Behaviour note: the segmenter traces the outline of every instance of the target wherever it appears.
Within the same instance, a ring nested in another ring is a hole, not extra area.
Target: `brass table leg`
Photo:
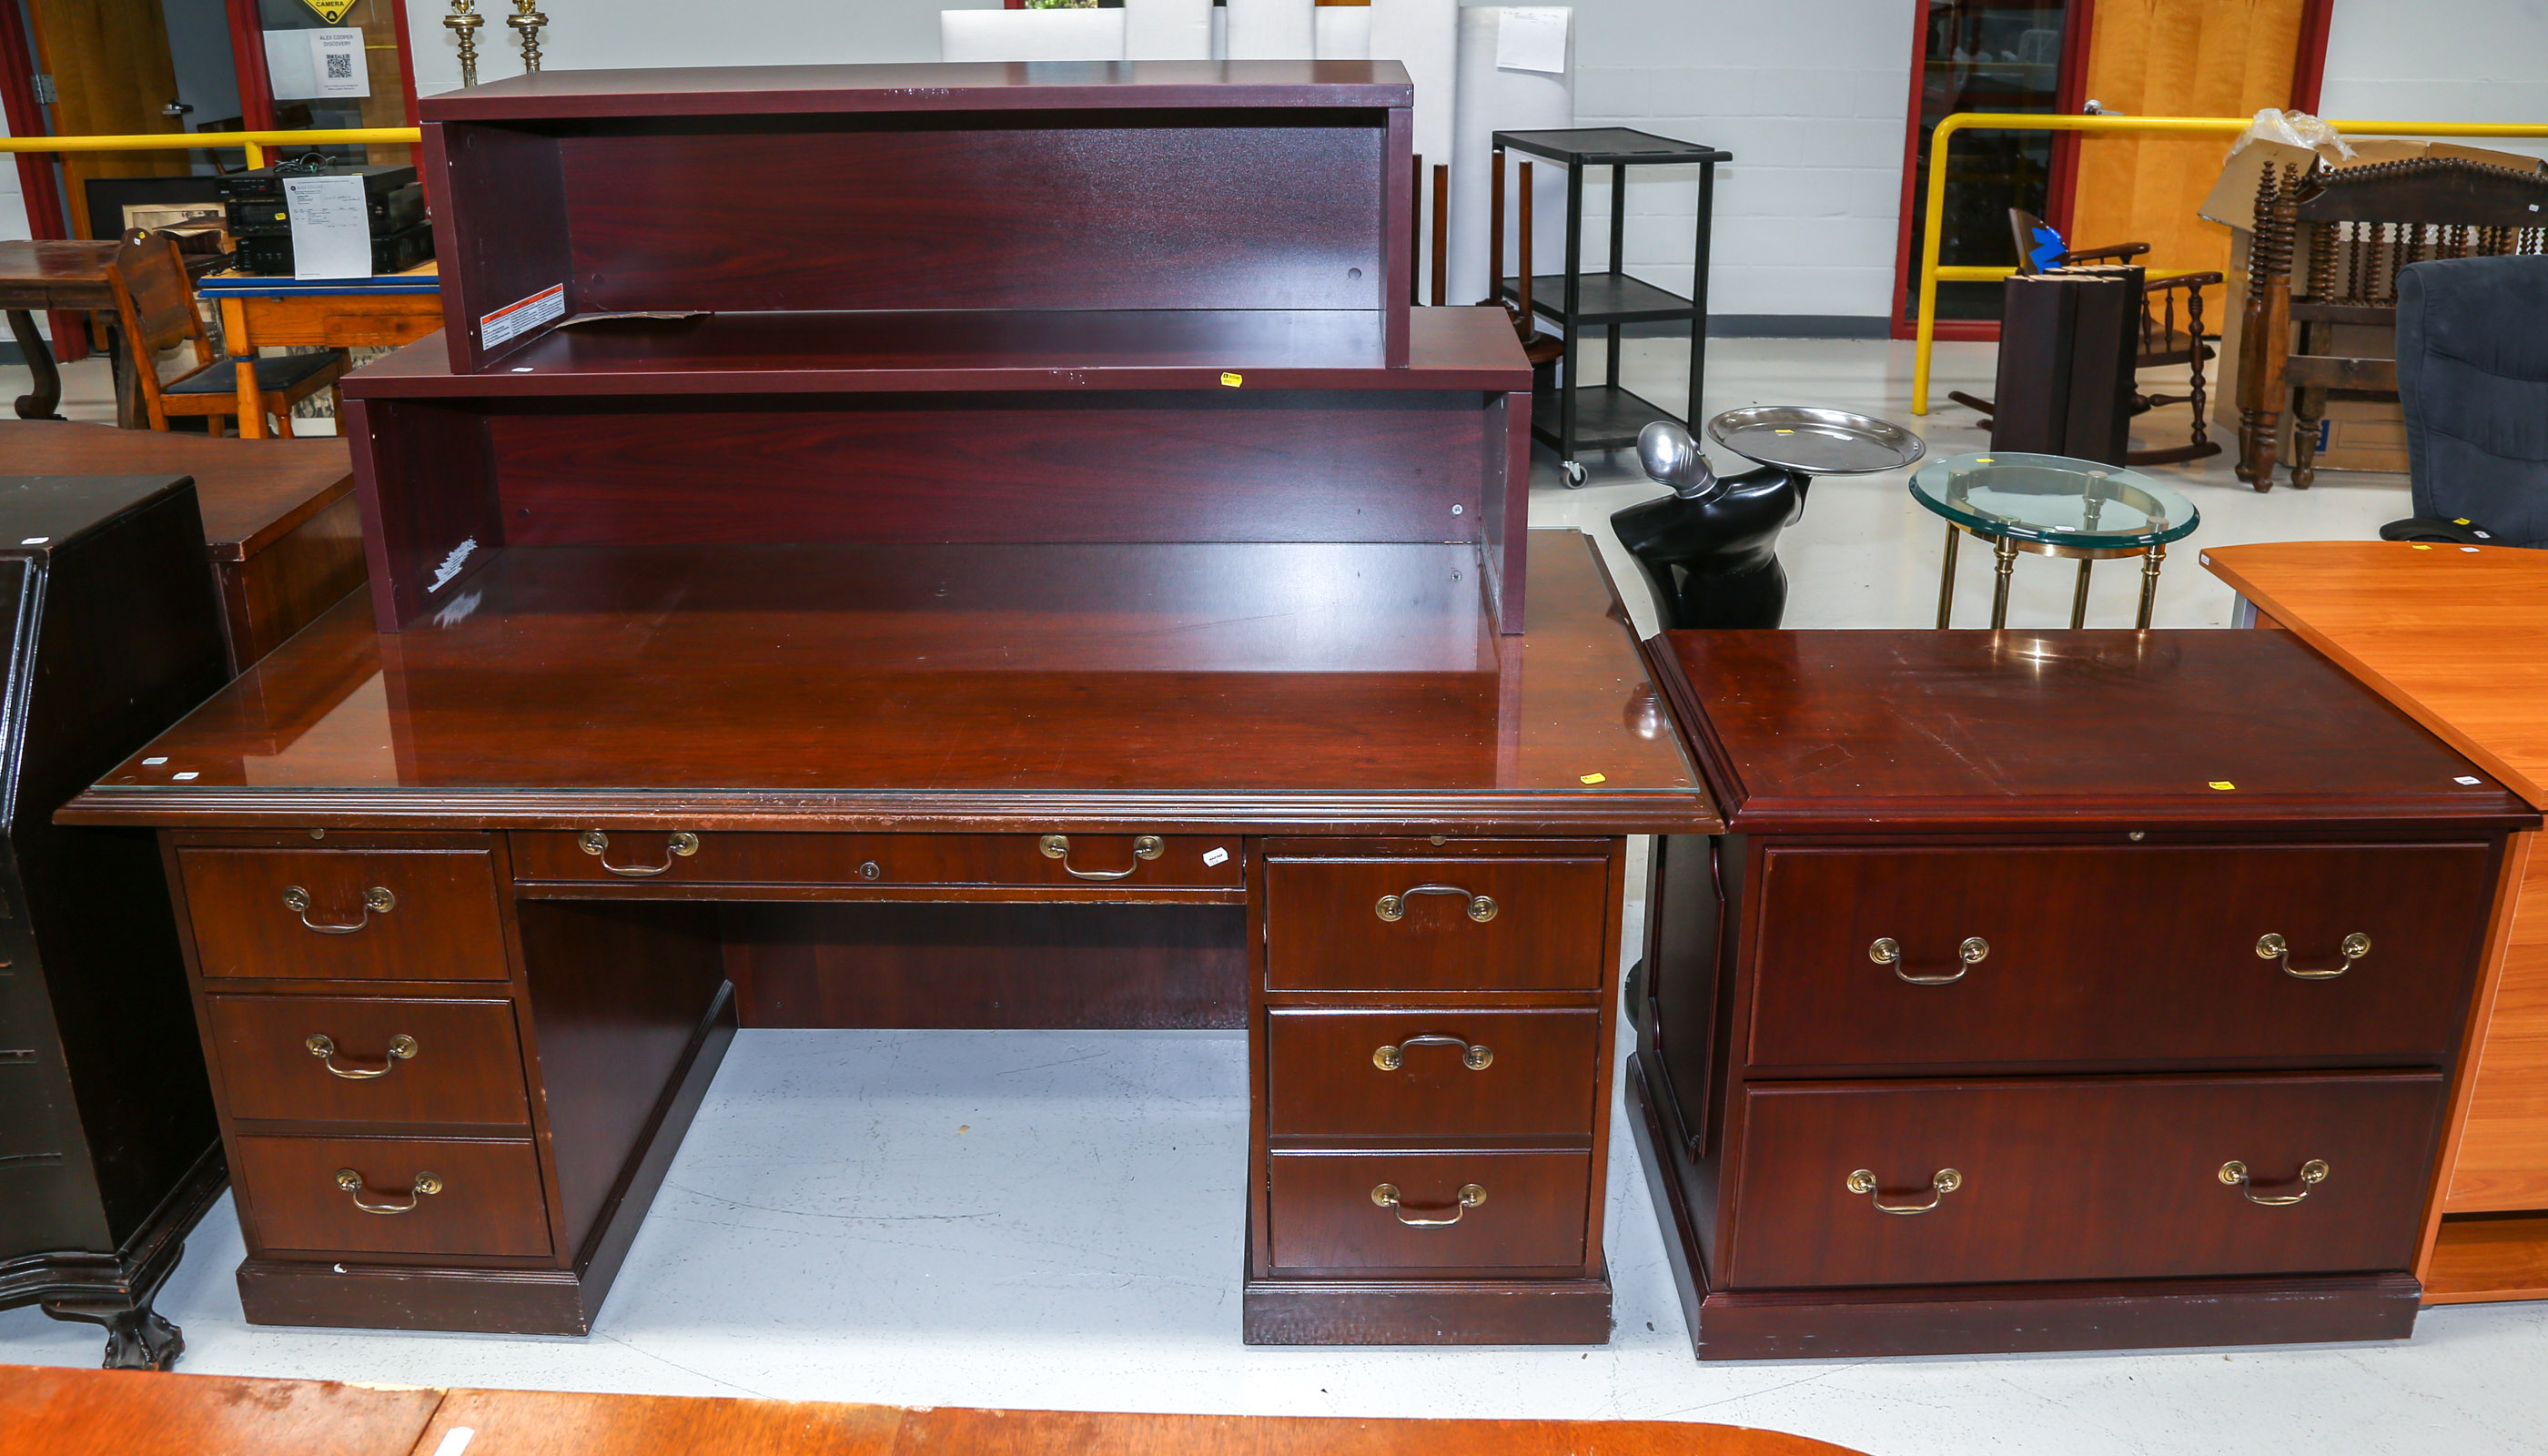
[[[2014,563],[2017,553],[2014,537],[2001,537],[1994,546],[1996,578],[1991,622],[1992,629],[1997,630],[2004,627],[2013,574]]]
[[[2075,630],[2083,627],[2088,597],[2093,558],[2082,557],[2079,561],[2070,627]]]
[[[2152,544],[2145,553],[2142,581],[2137,626],[2144,630],[2150,628],[2156,591],[2165,551],[2164,544]]]
[[[1957,557],[1959,529],[1951,521],[1947,527],[1947,531],[1937,624],[1942,631],[1950,626],[1955,585],[1955,574]]]

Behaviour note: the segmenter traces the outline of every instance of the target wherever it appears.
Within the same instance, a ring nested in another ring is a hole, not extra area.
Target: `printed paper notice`
[[[319,97],[369,97],[369,89],[363,31],[355,27],[308,31],[316,94]]]
[[[360,176],[286,177],[284,187],[294,248],[295,278],[305,280],[368,278],[372,271],[372,248],[364,183]]]
[[[480,324],[481,348],[490,350],[563,317],[565,313],[563,284],[559,284],[481,318]]]
[[[1497,44],[1498,68],[1562,74],[1566,71],[1571,9],[1566,7],[1506,7],[1502,8]]]

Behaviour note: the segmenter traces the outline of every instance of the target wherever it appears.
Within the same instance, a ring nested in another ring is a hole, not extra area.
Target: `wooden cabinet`
[[[2508,835],[2533,817],[2501,786],[2282,633],[1721,633],[1681,632],[1656,642],[1671,702],[1729,805],[1729,834],[1660,840],[1629,1093],[1701,1358],[1894,1354],[2398,1337],[2413,1327],[2417,1242]],[[2220,732],[2216,716],[2255,699],[2279,705],[2273,735]]]

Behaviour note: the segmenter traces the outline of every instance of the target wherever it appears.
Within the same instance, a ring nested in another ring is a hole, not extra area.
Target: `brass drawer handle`
[[[614,874],[626,877],[651,877],[665,873],[672,868],[675,859],[692,857],[699,851],[699,840],[696,834],[688,832],[674,832],[668,836],[666,860],[662,864],[650,866],[612,864],[604,856],[609,842],[606,834],[598,830],[587,830],[579,837],[579,846],[584,853],[601,860],[601,867]]]
[[[388,913],[396,907],[396,897],[387,887],[371,886],[363,892],[363,916],[351,924],[313,922],[308,915],[312,905],[311,895],[304,887],[293,885],[285,888],[282,897],[285,907],[297,915],[306,928],[320,934],[338,935],[353,934],[365,928],[371,913]]]
[[[1399,1045],[1379,1046],[1372,1054],[1372,1061],[1379,1069],[1394,1071],[1404,1066],[1404,1047],[1426,1046],[1454,1046],[1461,1048],[1463,1064],[1473,1070],[1483,1070],[1493,1063],[1494,1051],[1484,1045],[1469,1044],[1457,1037],[1434,1034],[1423,1034],[1404,1039]]]
[[[1436,884],[1419,884],[1401,893],[1381,896],[1374,909],[1377,917],[1386,922],[1396,922],[1404,918],[1407,898],[1417,895],[1434,894],[1459,896],[1467,900],[1466,913],[1471,920],[1482,924],[1496,919],[1500,906],[1491,896],[1472,893],[1460,887]]]
[[[1402,1204],[1400,1190],[1395,1184],[1385,1182],[1374,1186],[1370,1196],[1375,1205],[1392,1210],[1399,1223],[1410,1228],[1446,1228],[1459,1224],[1468,1210],[1484,1204],[1488,1193],[1483,1187],[1474,1183],[1463,1185],[1457,1194],[1457,1206],[1448,1218],[1410,1218]]]
[[[357,1170],[341,1167],[334,1176],[336,1186],[350,1194],[355,1208],[368,1214],[390,1216],[411,1213],[418,1205],[422,1197],[438,1194],[444,1187],[438,1176],[426,1171],[417,1174],[409,1191],[405,1204],[368,1204],[363,1199],[364,1178]]]
[[[1165,841],[1157,835],[1140,835],[1134,840],[1135,864],[1120,870],[1085,870],[1072,866],[1068,860],[1070,844],[1067,837],[1059,834],[1049,834],[1042,837],[1039,844],[1040,851],[1045,858],[1060,861],[1065,873],[1084,880],[1111,881],[1129,878],[1138,870],[1140,862],[1157,860],[1163,853]]]
[[[2300,1191],[2284,1195],[2258,1195],[2250,1184],[2248,1166],[2239,1160],[2232,1159],[2223,1164],[2217,1175],[2221,1183],[2239,1188],[2246,1200],[2259,1206],[2280,1207],[2295,1205],[2306,1199],[2314,1186],[2325,1180],[2331,1170],[2325,1160],[2313,1159],[2303,1164],[2299,1171]]]
[[[347,1080],[369,1080],[387,1076],[397,1061],[414,1058],[419,1048],[411,1037],[402,1034],[393,1037],[388,1044],[387,1054],[381,1065],[374,1067],[346,1067],[337,1065],[333,1058],[337,1048],[329,1036],[315,1034],[305,1040],[305,1047],[313,1056],[320,1058],[330,1075]]]
[[[1972,966],[1984,960],[1991,951],[1988,943],[1980,937],[1970,937],[1960,943],[1957,952],[1961,967],[1950,975],[1913,975],[1902,968],[1903,954],[1899,943],[1891,937],[1878,938],[1869,946],[1868,958],[1876,964],[1892,966],[1897,979],[1912,985],[1936,985],[1951,984],[1963,978]]]
[[[1863,1168],[1854,1171],[1847,1177],[1847,1188],[1854,1194],[1870,1196],[1874,1208],[1884,1214],[1898,1216],[1914,1216],[1937,1210],[1946,1195],[1957,1191],[1962,1184],[1962,1175],[1953,1167],[1940,1170],[1931,1179],[1932,1196],[1926,1203],[1917,1205],[1889,1205],[1873,1197],[1877,1188],[1876,1175],[1870,1170]]]
[[[2356,962],[2368,955],[2372,945],[2367,935],[2357,932],[2346,935],[2340,943],[2339,951],[2343,963],[2321,969],[2304,969],[2290,964],[2288,944],[2282,935],[2270,933],[2260,937],[2255,946],[2255,953],[2260,958],[2277,961],[2288,974],[2301,979],[2328,979],[2341,976]]]

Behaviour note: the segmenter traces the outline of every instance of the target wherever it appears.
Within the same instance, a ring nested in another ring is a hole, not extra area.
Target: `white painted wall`
[[[2548,123],[2548,0],[2335,0],[2320,109],[2324,116],[2361,120]],[[2469,144],[2548,156],[2548,143],[2471,137]]]
[[[1737,159],[1719,170],[1711,303],[1715,315],[1883,317],[1890,303],[1914,8],[1899,0],[1575,0],[1578,125],[1622,125],[1724,147]],[[2548,121],[2548,0],[2336,0],[2323,107],[2328,115],[2395,119]],[[998,0],[771,0],[747,10],[715,15],[683,0],[547,0],[546,63],[559,68],[935,59],[940,9],[995,5]],[[1687,287],[1695,183],[1655,168],[1631,184],[1626,266],[1664,288]],[[410,0],[420,90],[457,85],[457,63],[435,0]],[[482,79],[516,74],[520,62],[499,21],[482,32]],[[1593,228],[1590,261],[1602,262],[1604,233]],[[1597,187],[1588,205],[1607,209]]]

